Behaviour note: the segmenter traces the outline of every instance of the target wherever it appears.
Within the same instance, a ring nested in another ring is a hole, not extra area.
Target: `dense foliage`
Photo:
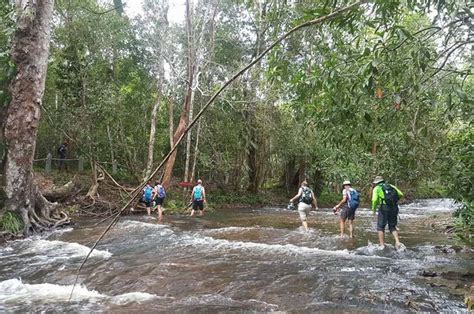
[[[372,1],[319,27],[308,28],[295,34],[272,51],[266,59],[237,80],[215,103],[192,131],[190,150],[181,145],[173,174],[181,180],[190,158],[195,169],[194,176],[235,191],[246,190],[256,193],[263,189],[284,188],[291,194],[301,178],[308,177],[319,194],[337,190],[344,179],[349,179],[366,192],[374,175],[382,175],[413,195],[419,187],[429,183],[445,186],[450,195],[466,203],[466,211],[460,215],[466,224],[472,224],[472,161],[473,157],[471,52],[472,46],[472,14],[466,1]],[[188,16],[190,24],[168,20],[169,1],[144,1],[142,15],[129,18],[126,3],[123,16],[114,7],[112,1],[57,1],[53,36],[43,108],[43,119],[37,144],[37,157],[42,159],[48,152],[56,155],[56,149],[66,134],[74,139],[69,157],[83,156],[101,163],[109,169],[113,160],[118,160],[120,177],[134,182],[142,180],[145,172],[152,108],[157,102],[156,141],[153,147],[156,164],[171,147],[170,135],[182,112],[185,101],[189,67],[187,60],[192,57],[195,73],[191,102],[194,113],[207,101],[212,93],[236,71],[255,57],[273,40],[299,23],[322,16],[350,2],[346,1],[195,1]],[[8,64],[8,51],[0,50],[0,103],[6,103],[6,83],[12,74]],[[0,47],[8,47],[9,19],[1,18]],[[12,13],[8,5],[0,5],[2,17]]]

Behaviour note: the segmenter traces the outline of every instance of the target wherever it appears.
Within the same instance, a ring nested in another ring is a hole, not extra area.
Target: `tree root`
[[[79,212],[87,216],[98,217],[102,217],[107,216],[115,212],[118,208],[116,204],[97,198],[93,198],[86,196],[80,202],[80,208]],[[94,212],[89,211],[89,209],[93,209]]]
[[[62,211],[58,214],[63,215],[63,218],[59,220],[54,224],[53,228],[55,228],[59,226],[65,225],[70,223],[70,220],[68,215],[63,211]]]

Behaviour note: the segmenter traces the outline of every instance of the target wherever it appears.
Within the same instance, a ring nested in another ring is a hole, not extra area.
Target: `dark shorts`
[[[389,231],[392,232],[396,230],[399,209],[397,205],[395,208],[389,208],[385,205],[383,205],[379,208],[378,212],[377,223],[377,231],[384,231],[387,224],[388,224]]]
[[[198,209],[202,211],[204,208],[204,204],[203,200],[194,200],[192,206],[193,210],[198,210]]]
[[[354,220],[355,218],[355,209],[351,209],[346,205],[344,205],[341,209],[340,214],[340,218],[344,220],[348,219],[350,220]]]
[[[153,201],[149,201],[151,202],[144,202],[147,208],[149,208],[153,206]]]
[[[164,201],[165,198],[156,198],[155,201],[155,205],[162,205]]]

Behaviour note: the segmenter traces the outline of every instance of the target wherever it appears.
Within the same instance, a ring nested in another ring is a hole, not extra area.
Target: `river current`
[[[96,225],[98,221],[84,219],[72,227],[22,240],[10,242],[0,247],[0,312],[20,312],[31,311],[62,312],[66,311],[81,312],[100,311],[123,312],[171,312],[283,311],[302,312],[394,312],[419,311],[440,312],[465,311],[462,295],[455,289],[472,283],[474,276],[473,251],[445,234],[435,231],[425,223],[427,217],[452,212],[456,206],[448,199],[418,201],[401,207],[399,227],[402,241],[407,248],[403,252],[393,249],[393,238],[387,234],[387,248],[378,248],[375,227],[375,218],[367,208],[358,209],[355,222],[355,239],[340,239],[338,235],[338,219],[329,208],[311,212],[309,219],[310,232],[303,232],[296,212],[279,208],[218,210],[203,217],[166,216],[163,224],[141,215],[124,216],[99,245],[85,265],[70,302],[68,300],[77,269],[94,241],[104,230],[104,225]]]

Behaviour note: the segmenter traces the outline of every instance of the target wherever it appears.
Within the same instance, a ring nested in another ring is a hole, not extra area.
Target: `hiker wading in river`
[[[397,228],[397,221],[399,210],[398,201],[404,194],[396,187],[385,182],[385,180],[380,176],[376,176],[373,182],[374,187],[372,197],[372,210],[375,215],[375,210],[378,210],[377,221],[377,229],[380,246],[384,247],[385,245],[384,238],[386,225],[388,224],[389,231],[391,232],[395,240],[395,246],[397,249],[401,248],[401,244]]]
[[[290,203],[294,203],[297,198],[299,200],[298,207],[298,212],[303,226],[306,232],[308,231],[307,218],[311,209],[313,208],[317,209],[316,199],[312,190],[308,186],[307,180],[302,182],[298,192],[291,200],[290,198]]]
[[[350,181],[347,180],[343,182],[343,189],[342,193],[343,197],[341,201],[332,209],[336,215],[338,211],[340,215],[339,227],[340,225],[340,238],[344,237],[344,232],[345,224],[346,220],[349,220],[349,237],[353,239],[353,222],[355,218],[355,212],[359,205],[359,194],[352,186]]]
[[[207,203],[206,199],[206,195],[204,187],[202,185],[202,180],[198,179],[197,184],[193,189],[191,194],[191,198],[192,206],[191,216],[194,216],[195,211],[199,209],[199,216],[203,216],[204,214],[204,203]]]

